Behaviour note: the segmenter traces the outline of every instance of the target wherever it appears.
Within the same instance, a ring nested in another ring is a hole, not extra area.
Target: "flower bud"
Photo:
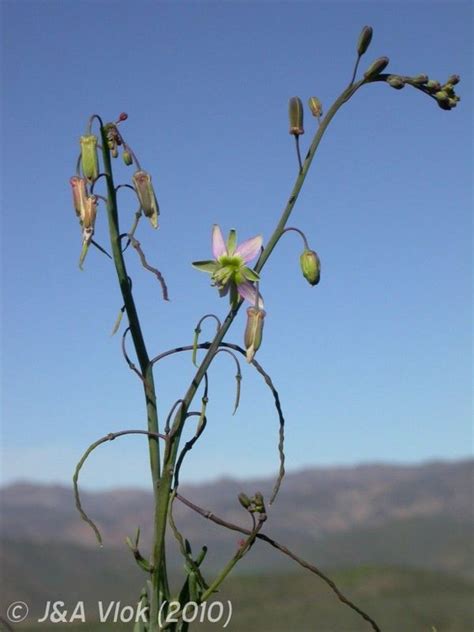
[[[238,499],[240,503],[244,508],[248,509],[251,505],[252,504],[251,501],[248,496],[244,493],[240,493],[238,496]]]
[[[460,76],[455,74],[456,75],[452,75],[448,78],[447,83],[454,85],[455,85],[460,82]]]
[[[84,213],[84,209],[87,197],[86,183],[86,179],[76,176],[70,177],[70,184],[72,188],[73,200],[76,215],[80,218],[82,223],[82,218]]]
[[[98,166],[97,143],[97,137],[94,135],[88,135],[80,137],[81,152],[82,168],[84,176],[89,180],[93,181],[97,179],[99,173]]]
[[[292,97],[289,101],[289,122],[290,124],[289,133],[293,135],[298,136],[304,134],[303,121],[303,107],[301,99],[298,97]]]
[[[266,313],[265,311],[256,307],[249,307],[247,310],[247,323],[245,331],[244,341],[246,352],[247,361],[251,362],[262,341],[263,326]]]
[[[132,165],[133,161],[132,155],[131,154],[128,150],[124,150],[122,154],[123,162],[128,166]]]
[[[146,171],[138,170],[133,174],[132,178],[141,206],[144,212],[145,216],[149,218],[153,227],[157,229],[158,225],[159,207],[151,180],[151,176]]]
[[[375,60],[364,74],[365,79],[369,80],[374,78],[382,72],[386,68],[389,63],[389,57],[381,57]]]
[[[368,26],[364,26],[360,34],[357,45],[357,52],[360,57],[366,52],[370,44],[372,37],[373,31],[372,27]]]
[[[264,512],[265,510],[264,498],[261,492],[256,492],[254,496],[254,501],[255,507],[258,512]]]
[[[452,106],[451,106],[450,102],[451,100],[447,93],[444,91],[439,91],[434,94],[434,96],[440,108],[446,110],[450,110]]]
[[[318,284],[320,280],[320,261],[318,256],[316,252],[312,250],[305,249],[300,257],[300,265],[303,275],[310,284],[310,285],[314,286]]]
[[[433,80],[429,80],[426,84],[425,88],[426,87],[432,93],[440,90],[441,88],[441,84],[437,81]]]
[[[310,97],[308,100],[308,105],[313,115],[319,119],[322,115],[323,114],[323,110],[322,105],[320,101],[317,97]]]
[[[412,78],[412,82],[416,85],[422,85],[426,84],[429,80],[429,78],[427,75],[421,74],[413,77]]]
[[[392,87],[396,89],[402,89],[405,85],[405,83],[402,78],[396,75],[391,75],[391,76],[387,78],[387,83]]]

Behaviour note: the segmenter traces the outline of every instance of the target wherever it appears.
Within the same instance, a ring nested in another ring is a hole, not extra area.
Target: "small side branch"
[[[351,601],[342,593],[333,580],[323,573],[319,568],[296,555],[285,546],[279,543],[265,534],[256,532],[255,538],[266,542],[270,545],[289,557],[303,567],[321,578],[331,589],[336,595],[340,601],[359,614],[362,618],[370,623],[374,632],[381,632],[380,628],[372,618]],[[176,493],[176,498],[188,507],[200,515],[219,525],[246,535],[250,536],[255,532],[220,518],[211,512],[203,509],[178,493]]]

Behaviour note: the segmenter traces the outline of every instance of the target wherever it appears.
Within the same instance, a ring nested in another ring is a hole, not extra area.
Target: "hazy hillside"
[[[331,572],[350,567],[405,567],[406,578],[420,569],[429,570],[432,584],[439,578],[445,597],[436,596],[430,608],[453,595],[456,582],[463,586],[463,596],[470,590],[469,577],[474,574],[472,496],[473,460],[454,463],[433,462],[414,467],[370,465],[349,468],[318,468],[288,474],[276,503],[270,510],[265,532],[285,544],[297,553]],[[27,600],[34,612],[39,612],[47,599],[77,600],[134,600],[144,581],[123,541],[140,526],[143,533],[143,551],[146,555],[150,531],[151,494],[142,490],[118,490],[97,493],[83,492],[83,506],[100,527],[104,538],[104,548],[98,547],[92,532],[76,512],[71,488],[18,483],[2,489],[0,494],[2,523],[0,562],[3,576],[1,607],[17,599]],[[247,516],[235,499],[239,491],[251,494],[258,489],[268,494],[274,482],[270,480],[238,481],[222,480],[211,484],[183,487],[181,492],[196,503],[231,521],[246,525]],[[204,544],[211,544],[204,570],[207,576],[232,555],[239,539],[238,534],[225,531],[176,502],[175,521],[196,550]],[[297,572],[300,568],[260,541],[239,567],[239,573],[267,573],[267,577],[291,584],[287,574]],[[182,569],[182,562],[172,549],[169,560],[175,571]],[[383,584],[389,571],[374,571]],[[465,629],[446,626],[437,632]],[[464,621],[469,610],[463,597]],[[311,586],[318,581],[308,575]]]

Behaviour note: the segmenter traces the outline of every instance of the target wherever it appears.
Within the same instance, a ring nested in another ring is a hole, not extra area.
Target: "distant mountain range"
[[[472,502],[474,459],[457,462],[432,462],[410,466],[374,464],[353,467],[313,468],[287,474],[275,503],[269,509],[264,531],[299,554],[323,567],[348,567],[362,564],[408,566],[466,576],[474,576]],[[139,525],[143,552],[147,554],[151,535],[151,492],[137,489],[120,489],[102,492],[84,491],[81,496],[84,509],[96,523],[103,535],[104,548],[100,549],[90,528],[80,517],[75,507],[72,489],[62,486],[41,485],[21,482],[0,489],[1,523],[1,567],[6,579],[3,594],[6,600],[20,599],[27,593],[36,604],[59,588],[70,590],[78,583],[97,593],[97,586],[116,595],[125,594],[132,583],[138,591],[142,577],[124,543],[125,536],[133,537]],[[180,492],[194,503],[229,521],[248,526],[247,514],[238,503],[237,494],[242,491],[250,495],[259,490],[268,498],[274,481],[267,479],[240,481],[224,479],[211,483],[181,487]],[[176,501],[174,515],[178,527],[196,552],[205,544],[210,545],[206,569],[213,570],[231,556],[239,539],[239,534],[222,529]],[[295,569],[294,563],[259,541],[239,567],[242,572],[287,572]],[[174,548],[170,555],[171,565],[178,571],[183,562]]]

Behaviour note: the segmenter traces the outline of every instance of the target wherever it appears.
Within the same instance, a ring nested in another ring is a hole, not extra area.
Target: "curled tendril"
[[[78,482],[80,472],[85,462],[89,456],[97,447],[106,442],[111,441],[121,436],[133,434],[142,434],[152,438],[166,440],[166,436],[160,433],[155,433],[143,430],[124,430],[118,432],[110,433],[106,435],[90,445],[84,453],[77,465],[73,477],[74,494],[76,505],[76,507],[82,518],[91,527],[95,534],[99,544],[102,546],[103,543],[101,534],[97,526],[89,517],[84,510],[81,503]]]
[[[223,352],[227,353],[232,356],[236,364],[237,372],[235,377],[236,381],[236,396],[234,405],[234,409],[232,414],[235,415],[239,405],[240,401],[241,385],[242,377],[240,364],[235,354],[229,349],[224,348],[220,348],[216,353],[216,354]]]
[[[143,376],[140,371],[136,368],[135,364],[131,361],[127,353],[126,348],[126,337],[131,327],[127,327],[122,336],[122,341],[121,345],[122,351],[124,358],[130,369],[136,373],[143,382]]]
[[[201,326],[204,321],[209,318],[212,318],[216,320],[216,326],[217,324],[216,332],[218,332],[222,326],[219,318],[215,314],[209,313],[211,314],[207,314],[200,319],[194,331],[193,350],[192,357],[192,361],[196,369],[198,366],[196,362],[197,348],[199,337],[200,332],[201,334]]]

